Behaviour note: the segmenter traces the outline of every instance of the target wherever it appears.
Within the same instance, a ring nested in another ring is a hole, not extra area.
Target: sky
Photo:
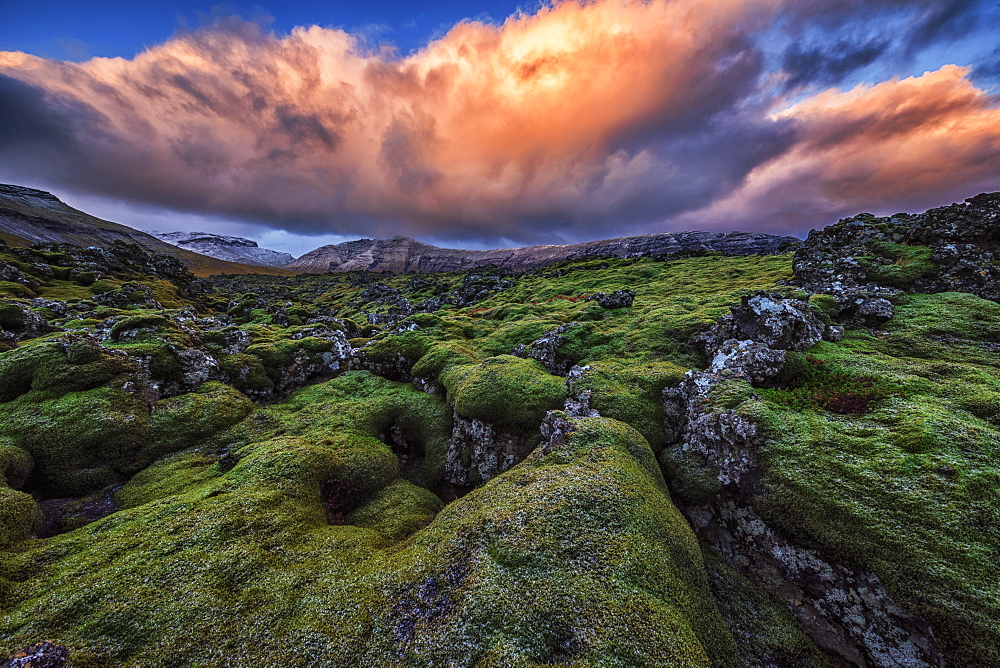
[[[140,229],[203,231],[244,236],[297,255],[324,244],[365,237],[411,236],[431,243],[469,248],[561,243],[680,230],[752,231],[799,235],[860,212],[920,211],[1000,188],[1000,0],[572,0],[549,2],[296,2],[214,5],[192,1],[155,3],[40,1],[4,4],[0,28],[0,181],[50,190],[78,209]]]

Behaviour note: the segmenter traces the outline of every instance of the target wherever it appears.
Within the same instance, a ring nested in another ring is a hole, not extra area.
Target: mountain
[[[291,262],[295,259],[291,254],[258,247],[257,242],[250,239],[199,232],[150,232],[154,237],[171,244],[204,255],[227,261],[260,266],[281,267]]]
[[[106,247],[117,241],[133,243],[148,251],[176,257],[194,274],[200,276],[227,273],[264,273],[287,275],[284,271],[271,267],[253,266],[226,261],[180,248],[139,230],[101,219],[70,207],[49,192],[15,185],[0,184],[0,240],[14,246],[25,246],[37,243],[67,243],[83,247],[93,246]]]
[[[365,270],[397,273],[461,271],[492,264],[505,269],[520,271],[564,261],[596,256],[605,257],[653,257],[677,254],[689,254],[710,251],[732,256],[783,253],[791,250],[801,241],[794,237],[742,232],[722,233],[698,232],[654,234],[566,245],[548,245],[486,250],[468,250],[441,248],[399,236],[389,239],[365,239],[324,246],[305,254],[285,267],[301,273],[321,273]]]

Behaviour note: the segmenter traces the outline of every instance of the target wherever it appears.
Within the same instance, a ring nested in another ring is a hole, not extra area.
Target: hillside
[[[70,207],[49,192],[19,186],[0,184],[0,239],[11,246],[25,246],[37,243],[67,243],[83,247],[92,246],[106,247],[117,241],[133,243],[148,251],[175,257],[199,277],[216,274],[267,273],[277,275],[291,275],[279,269],[259,267],[223,261],[179,248],[138,230],[100,219]]]
[[[239,275],[197,280],[175,260],[145,253],[132,246],[0,248],[0,656],[73,661],[72,666],[758,666],[803,667],[996,666],[1000,657],[1000,309],[1000,192],[918,214],[879,218],[865,213],[814,232],[792,252],[729,255],[719,252],[567,260],[521,272],[497,266],[438,273],[341,272],[295,276]]]

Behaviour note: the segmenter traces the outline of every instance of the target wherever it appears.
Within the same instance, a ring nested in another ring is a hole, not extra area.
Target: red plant
[[[807,355],[803,358],[806,364],[792,364],[786,388],[775,392],[774,399],[783,404],[800,408],[818,407],[839,414],[868,414],[871,410],[871,404],[886,398],[889,394],[888,388],[876,377],[851,374],[811,355]]]

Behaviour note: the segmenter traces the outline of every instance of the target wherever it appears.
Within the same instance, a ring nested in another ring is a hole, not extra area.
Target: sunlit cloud
[[[1000,107],[995,98],[969,83],[969,68],[947,66],[921,76],[857,87],[848,91],[826,90],[775,114],[775,118],[794,122],[798,140],[790,150],[751,171],[744,186],[711,206],[683,217],[684,222],[726,226],[739,222],[764,231],[786,229],[799,223],[806,214],[821,224],[871,207],[879,213],[920,210],[1000,187]]]
[[[971,195],[998,184],[997,112],[994,98],[971,84],[967,68],[947,67],[921,77],[841,90],[811,91],[809,81],[824,83],[875,60],[886,47],[881,41],[832,62],[815,49],[797,54],[797,72],[768,71],[758,36],[777,20],[804,21],[811,14],[854,11],[860,3],[790,3],[777,0],[599,0],[583,3],[569,0],[512,16],[500,25],[466,20],[409,57],[370,49],[371,41],[336,29],[303,26],[282,37],[235,18],[180,35],[135,57],[71,63],[0,52],[0,173],[169,209],[248,220],[299,233],[386,236],[399,233],[441,239],[573,240],[689,226],[781,230],[808,230],[813,217],[856,206],[909,204]],[[776,114],[792,80],[808,96]]]

